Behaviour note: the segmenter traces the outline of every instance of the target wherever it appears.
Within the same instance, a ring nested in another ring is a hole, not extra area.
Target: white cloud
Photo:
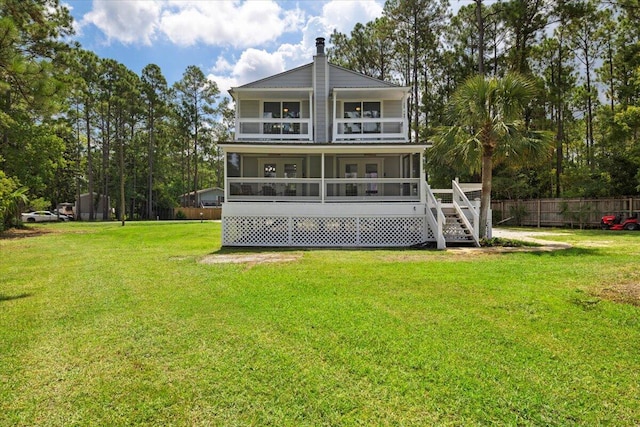
[[[210,2],[196,1],[169,1],[168,6],[163,12],[159,24],[159,29],[174,43],[185,46],[189,46],[198,43],[204,43],[209,45],[230,46],[237,48],[262,45],[275,40],[284,33],[298,30],[304,15],[298,8],[288,11],[283,10],[275,1],[247,1],[243,2],[217,1]]]
[[[324,36],[327,40],[334,29],[349,33],[357,21],[365,23],[382,15],[382,5],[374,1],[360,0],[356,1],[334,0],[323,5],[321,16],[308,16],[304,27],[300,28],[302,38],[299,43],[282,43],[275,51],[271,52],[251,48],[244,50],[240,56],[235,62],[219,58],[209,77],[217,82],[222,92],[226,92],[229,88],[243,85],[296,67],[311,62],[315,51],[315,38]],[[300,23],[300,14],[295,19]]]
[[[161,9],[161,3],[152,1],[120,1],[94,0],[92,10],[83,17],[82,26],[91,23],[100,29],[110,41],[114,39],[126,44],[133,43],[141,43],[149,46],[153,39]]]
[[[220,56],[217,60],[215,65],[212,70],[212,71],[217,72],[229,72],[233,70],[233,66],[224,56]]]
[[[250,82],[258,80],[285,71],[285,55],[281,52],[269,53],[264,50],[259,50],[251,48],[244,51],[232,67],[228,62],[224,67],[231,66],[225,74],[225,69],[219,69],[220,58],[209,77],[216,82],[223,93],[232,87],[240,86]]]
[[[92,10],[83,16],[82,25],[92,24],[99,28],[110,41],[119,41],[125,44],[140,44],[151,45],[158,41],[168,41],[175,45],[184,47],[213,46],[224,49],[215,53],[217,60],[210,70],[210,77],[217,82],[223,92],[234,86],[239,86],[311,62],[315,53],[315,37],[325,37],[328,43],[333,29],[349,34],[356,22],[366,23],[382,15],[384,0],[331,0],[321,4],[311,3],[278,2],[274,0],[214,1],[194,0],[94,0]],[[314,9],[318,15],[312,16]],[[71,2],[81,0],[65,0]]]
[[[285,10],[272,0],[254,1],[213,1],[191,0],[118,0],[93,0],[93,9],[84,16],[81,25],[92,24],[99,28],[110,40],[116,40],[126,44],[139,43],[148,45],[162,34],[175,45],[190,46],[200,43],[218,46],[230,46],[237,48],[263,45],[272,42],[285,33],[299,31],[304,22],[305,14],[299,7]]]
[[[363,0],[355,1],[332,0],[323,6],[321,20],[329,34],[335,29],[340,32],[349,34],[357,22],[365,23],[373,20],[382,15],[383,7],[379,2]]]

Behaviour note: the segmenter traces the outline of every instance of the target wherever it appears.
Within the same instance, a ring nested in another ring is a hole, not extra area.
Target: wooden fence
[[[493,225],[511,225],[541,227],[595,228],[600,226],[601,216],[608,214],[620,214],[627,216],[640,213],[640,198],[627,197],[629,198],[570,199],[501,200],[492,200]],[[173,219],[179,219],[182,212],[187,220],[221,220],[222,207],[208,208],[186,208],[180,207],[173,210]]]
[[[640,212],[640,198],[629,197],[624,198],[574,199],[547,199],[525,200],[498,200],[492,201],[493,225],[512,225],[542,227],[557,227],[588,228],[599,227],[602,216],[608,214],[621,214],[626,217]]]
[[[221,220],[222,207],[205,208],[190,208],[180,207],[178,208],[174,208],[173,213],[173,219],[201,220]],[[184,218],[181,218],[182,215],[178,212],[182,212],[184,214]]]

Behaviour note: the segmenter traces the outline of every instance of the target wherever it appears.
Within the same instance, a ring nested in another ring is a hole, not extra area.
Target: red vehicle
[[[621,214],[616,215],[606,215],[602,217],[601,222],[601,228],[604,230],[640,230],[640,224],[637,217],[637,214],[634,214],[628,218],[624,219]]]

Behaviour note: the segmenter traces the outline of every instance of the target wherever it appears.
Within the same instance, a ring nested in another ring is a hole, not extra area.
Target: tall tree
[[[438,56],[439,38],[448,17],[448,0],[389,0],[385,3],[384,16],[388,17],[396,31],[397,48],[398,52],[397,59],[399,63],[397,70],[403,75],[404,83],[412,87],[412,98],[409,108],[409,114],[412,125],[411,140],[416,141],[420,132],[420,107],[423,102],[421,97],[421,88],[429,84],[426,65],[435,61]],[[428,89],[422,92],[425,94],[430,93]],[[429,126],[425,121],[424,125]]]
[[[84,50],[78,50],[74,56],[75,64],[73,71],[76,77],[71,94],[72,99],[78,111],[76,129],[79,164],[82,150],[81,136],[82,132],[86,141],[86,177],[91,201],[95,190],[95,178],[93,153],[94,149],[92,142],[95,131],[95,115],[98,103],[99,72],[100,62],[99,58],[92,52]],[[88,219],[92,222],[95,218],[95,205],[92,201],[89,205]],[[80,186],[78,182],[77,200],[80,200]],[[81,217],[83,212],[79,211],[75,214]],[[78,208],[82,208],[79,203]]]
[[[328,57],[331,62],[344,67],[378,79],[385,80],[392,77],[392,60],[395,54],[395,46],[392,22],[386,17],[381,17],[365,24],[357,23],[349,36],[338,32],[335,29],[330,38],[331,47],[328,52]]]
[[[455,92],[448,107],[448,115],[450,126],[444,128],[436,144],[443,146],[435,149],[446,150],[451,154],[451,158],[461,158],[471,170],[481,170],[482,180],[482,188],[480,214],[480,237],[487,237],[487,222],[492,190],[492,177],[494,156],[498,155],[525,156],[529,158],[549,155],[549,137],[543,132],[535,132],[525,127],[524,110],[536,95],[534,82],[516,74],[508,74],[503,78],[476,76],[468,79]]]
[[[146,113],[145,115],[148,141],[147,152],[148,177],[147,184],[147,203],[146,216],[148,220],[154,218],[153,209],[154,168],[154,161],[156,149],[157,131],[156,124],[166,113],[166,104],[168,100],[168,88],[166,80],[161,71],[160,67],[154,64],[148,64],[142,71],[142,76],[141,74],[143,99],[146,106]]]
[[[192,185],[190,191],[196,192],[199,186],[198,177],[198,157],[200,140],[203,128],[209,127],[215,111],[215,104],[219,95],[219,90],[216,83],[206,78],[201,69],[196,66],[188,66],[181,80],[175,83],[174,87],[177,95],[178,103],[178,110],[184,126],[185,131],[189,133],[184,138],[192,142],[193,152],[193,165],[194,171]]]
[[[100,62],[99,104],[98,113],[100,139],[102,154],[100,174],[102,206],[103,206],[102,216],[103,220],[111,219],[110,204],[109,202],[110,198],[112,181],[111,168],[112,156],[111,158],[112,144],[114,137],[114,110],[116,86],[120,77],[120,64],[116,61],[112,59],[105,59]]]
[[[549,12],[546,0],[509,0],[503,4],[502,11],[503,15],[503,19],[512,37],[508,42],[510,69],[521,74],[526,75],[530,75],[530,64],[529,62],[530,52],[536,36],[547,25]]]
[[[119,206],[118,210],[121,223],[124,227],[126,216],[126,200],[125,183],[127,172],[125,169],[125,149],[127,145],[131,145],[134,142],[136,126],[140,119],[140,113],[141,109],[140,100],[140,81],[137,75],[128,69],[123,64],[118,64],[116,71],[118,78],[114,86],[113,97],[114,123],[115,133],[114,137],[117,144],[118,153],[119,191]],[[135,169],[129,173],[135,176]],[[133,210],[129,215],[133,218]]]
[[[592,0],[576,5],[572,12],[574,16],[569,25],[569,44],[575,55],[583,67],[584,85],[583,97],[586,104],[585,118],[586,132],[585,137],[586,145],[587,163],[593,171],[595,169],[594,156],[594,103],[597,103],[597,93],[593,85],[593,79],[594,65],[601,52],[601,40],[598,36],[598,28],[606,18],[608,12],[599,11],[596,3]]]
[[[30,194],[51,200],[53,196],[52,190],[56,167],[61,163],[65,151],[64,142],[58,135],[56,128],[61,125],[52,118],[63,109],[66,84],[64,65],[60,60],[69,46],[60,40],[73,33],[72,20],[67,10],[56,0],[0,0],[0,167],[8,176],[29,187]]]

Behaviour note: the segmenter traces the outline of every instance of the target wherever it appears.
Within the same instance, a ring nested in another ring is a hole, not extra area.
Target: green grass
[[[34,237],[0,240],[0,425],[266,425],[289,426],[349,425],[639,425],[640,416],[640,307],[599,298],[605,288],[639,282],[640,233],[583,231],[547,238],[572,242],[574,249],[552,252],[463,254],[458,251],[402,250],[302,250],[296,262],[265,264],[203,264],[198,261],[210,254],[234,252],[220,247],[220,224],[211,222],[131,223],[126,225],[71,223],[32,227],[53,232]]]

